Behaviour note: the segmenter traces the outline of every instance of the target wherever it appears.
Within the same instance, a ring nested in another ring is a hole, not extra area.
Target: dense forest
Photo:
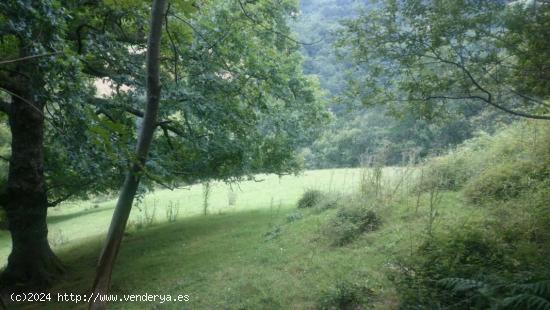
[[[34,1],[6,0],[0,4],[0,309],[159,309],[550,309],[550,80],[550,2],[542,0],[258,0],[182,1],[160,0],[56,0]]]
[[[344,21],[356,18],[362,7],[362,1],[301,1],[301,15],[294,27],[302,42],[306,43],[302,48],[304,59],[304,72],[318,76],[322,87],[326,92],[334,119],[327,129],[314,143],[303,151],[309,168],[325,168],[357,166],[361,164],[361,156],[366,152],[386,152],[386,164],[398,165],[402,162],[403,154],[414,150],[420,158],[441,153],[473,137],[476,131],[494,132],[499,124],[509,123],[514,119],[509,115],[503,115],[478,102],[458,103],[450,103],[444,108],[448,111],[424,111],[416,110],[400,111],[397,107],[385,105],[383,101],[369,97],[369,104],[364,104],[365,97],[357,96],[349,85],[369,72],[363,72],[353,64],[350,46],[337,41],[342,38]],[[362,8],[367,10],[376,8],[376,2]]]

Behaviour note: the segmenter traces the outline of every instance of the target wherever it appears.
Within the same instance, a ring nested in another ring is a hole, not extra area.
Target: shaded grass
[[[317,188],[321,190],[334,190],[344,192],[355,191],[361,169],[328,169],[307,171],[297,176],[292,175],[279,177],[275,175],[256,175],[256,181],[247,181],[236,184],[230,185],[220,182],[212,182],[212,190],[209,209],[212,214],[264,208],[278,208],[284,205],[294,204],[306,188]],[[57,244],[56,240],[52,240],[54,249],[58,250],[68,245],[78,244],[90,238],[103,238],[107,230],[116,201],[112,199],[100,199],[100,201],[85,201],[69,202],[50,209],[48,219],[50,232],[55,232],[55,236],[61,235],[64,240],[63,244]],[[155,223],[165,222],[166,207],[171,203],[178,203],[180,209],[179,218],[202,214],[202,188],[201,183],[181,189],[175,190],[160,189],[145,196],[141,205],[133,208],[129,223],[136,223],[143,214],[144,203],[151,209],[154,203],[157,207]],[[11,241],[6,231],[0,231],[0,266],[4,265],[11,248]],[[228,194],[231,185],[237,196],[236,205],[230,207],[228,201]]]
[[[206,216],[194,216],[181,219],[174,223],[159,224],[150,228],[132,232],[125,238],[113,278],[112,294],[187,294],[191,297],[189,303],[111,303],[109,309],[149,309],[158,307],[169,309],[317,309],[319,301],[332,291],[337,283],[352,282],[371,289],[376,296],[370,300],[373,307],[384,309],[397,307],[397,297],[386,275],[395,255],[405,255],[420,242],[425,224],[424,208],[417,214],[403,202],[379,211],[386,220],[380,230],[364,235],[354,242],[344,247],[333,247],[320,231],[337,210],[328,210],[320,213],[313,210],[305,212],[302,219],[288,224],[286,217],[295,210],[293,206],[286,205],[281,208],[251,210]],[[63,247],[59,254],[71,269],[67,279],[52,289],[52,292],[86,293],[92,282],[95,264],[100,247],[97,239],[89,238],[83,242]],[[477,211],[466,208],[457,208],[461,204],[455,193],[447,193],[441,211],[440,228],[444,229],[444,223],[451,225],[456,221],[464,221]],[[52,304],[28,305],[32,309],[87,309],[85,304]],[[264,236],[275,227],[280,227],[280,234],[270,240]]]

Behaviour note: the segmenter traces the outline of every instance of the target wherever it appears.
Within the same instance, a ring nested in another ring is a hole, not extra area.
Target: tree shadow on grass
[[[55,224],[75,218],[84,216],[101,212],[104,212],[109,211],[114,209],[114,205],[113,207],[107,207],[99,208],[87,209],[67,214],[57,215],[52,215],[48,216],[48,224]]]
[[[110,293],[119,294],[152,290],[151,283],[166,285],[166,279],[188,276],[193,273],[205,273],[212,272],[212,268],[225,261],[239,262],[237,248],[246,247],[255,248],[254,241],[263,242],[263,236],[257,231],[263,231],[272,217],[268,211],[249,210],[222,215],[194,216],[184,218],[172,223],[160,223],[154,226],[140,230],[130,230],[124,238],[113,275],[113,283]],[[48,291],[53,295],[59,293],[75,293],[84,294],[89,293],[93,280],[103,240],[96,235],[58,250],[57,253],[67,268],[67,275]],[[16,309],[86,309],[88,304],[55,303],[24,303],[7,305]],[[103,208],[82,211],[60,216],[55,220],[59,221],[107,210]],[[243,234],[242,229],[251,227],[257,228]],[[237,233],[239,233],[239,238],[233,238]],[[244,237],[243,243],[238,241]]]

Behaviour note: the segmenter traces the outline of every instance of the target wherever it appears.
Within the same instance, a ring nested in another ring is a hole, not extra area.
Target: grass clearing
[[[336,214],[337,210],[298,210],[302,215],[289,222],[288,217],[296,212],[296,202],[306,189],[316,188],[322,190],[349,194],[357,190],[361,173],[359,169],[306,171],[301,177],[285,176],[280,180],[275,176],[265,176],[263,182],[250,181],[241,184],[235,209],[227,208],[227,185],[217,183],[213,185],[210,216],[201,216],[201,186],[193,186],[189,190],[171,191],[159,191],[146,197],[145,201],[158,201],[157,223],[145,229],[131,229],[125,238],[113,277],[112,294],[188,294],[191,300],[186,303],[110,303],[110,309],[148,309],[160,307],[170,309],[320,309],[328,301],[345,298],[340,287],[358,287],[367,293],[368,304],[376,308],[396,308],[399,301],[387,276],[392,269],[393,256],[412,254],[425,233],[427,211],[424,198],[417,213],[412,199],[400,199],[378,211],[384,221],[380,229],[363,235],[351,243],[341,247],[333,246],[322,231],[325,224]],[[63,229],[66,240],[56,246],[60,256],[71,268],[66,279],[50,292],[86,293],[91,285],[103,234],[111,215],[114,201],[105,201],[97,208],[93,208],[93,202],[82,203],[51,213],[50,220],[52,230]],[[479,217],[480,210],[462,206],[458,194],[449,192],[444,194],[435,228],[440,229]],[[87,304],[61,303],[15,305],[22,308],[39,309],[86,309]],[[162,208],[178,198],[183,208],[177,221],[167,223]],[[391,179],[399,175],[393,167],[383,171]],[[131,219],[136,220],[136,209]]]
[[[360,169],[334,169],[330,170],[321,170],[307,171],[298,176],[291,176],[261,175],[257,176],[255,181],[248,181],[231,185],[236,195],[236,203],[234,207],[229,207],[228,196],[231,186],[220,182],[212,182],[212,191],[209,210],[213,214],[273,207],[277,208],[295,204],[299,196],[308,188],[316,188],[327,191],[331,190],[343,192],[350,192],[354,190],[358,181]],[[58,207],[50,209],[48,219],[51,243],[55,249],[61,249],[68,245],[77,244],[91,238],[100,238],[106,233],[116,201],[115,199],[99,199],[87,201],[66,203]],[[177,203],[179,210],[178,218],[202,214],[202,186],[198,184],[183,189],[173,190],[161,189],[145,196],[142,203],[133,208],[129,223],[130,227],[144,218],[144,208],[148,208],[150,213],[156,204],[155,223],[166,222],[166,207],[171,203]],[[4,265],[11,248],[11,242],[7,231],[0,231],[0,265]]]

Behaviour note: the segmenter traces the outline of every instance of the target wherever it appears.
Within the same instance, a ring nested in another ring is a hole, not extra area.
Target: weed
[[[306,190],[298,202],[297,207],[300,208],[311,208],[315,206],[320,202],[322,201],[325,195],[320,191],[319,190],[309,189],[310,190]]]
[[[340,281],[328,292],[323,297],[318,304],[318,309],[327,310],[359,310],[368,308],[369,298],[374,295],[374,291],[367,287],[346,281]]]
[[[271,230],[264,234],[265,241],[270,241],[275,239],[279,237],[282,231],[282,227],[279,225],[274,225]]]
[[[49,233],[49,238],[48,238],[51,245],[52,246],[59,246],[64,244],[68,242],[68,238],[66,237],[61,229],[55,229]]]
[[[179,202],[175,203],[173,201],[169,201],[169,202],[166,208],[166,218],[168,222],[172,222],[176,221],[179,213]]]
[[[303,218],[303,214],[301,212],[297,211],[294,211],[287,215],[286,220],[289,223],[291,223],[302,219]]]
[[[236,204],[237,200],[237,196],[238,196],[236,191],[231,187],[229,187],[227,197],[228,195],[228,206],[230,207],[234,207]]]
[[[316,204],[315,209],[316,211],[321,212],[331,209],[333,209],[338,208],[341,204],[341,202],[346,199],[341,195],[337,194],[332,194],[330,195],[325,195],[321,201]]]
[[[137,230],[151,226],[155,223],[157,204],[157,200],[153,199],[152,205],[149,205],[145,200],[141,203],[142,207],[140,209],[139,202],[136,206],[140,212],[137,217],[136,224],[135,222],[135,227]]]
[[[371,209],[357,203],[339,209],[336,214],[327,224],[325,230],[325,234],[332,240],[332,244],[336,246],[341,246],[350,243],[363,233],[373,231],[379,228],[381,224],[381,220],[377,214]]]
[[[204,183],[203,184],[203,214],[206,215],[208,214],[209,200],[211,192],[211,186],[210,182],[206,182]]]

